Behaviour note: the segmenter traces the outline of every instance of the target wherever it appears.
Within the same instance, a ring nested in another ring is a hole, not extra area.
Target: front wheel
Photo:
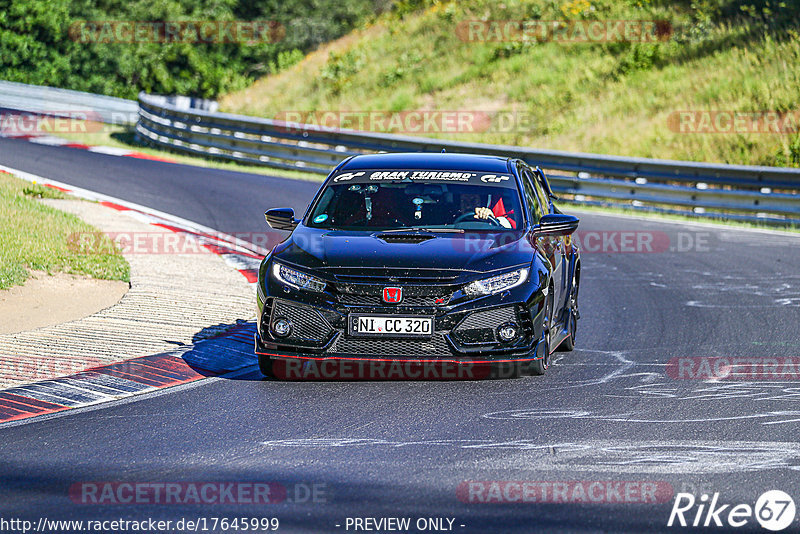
[[[530,369],[531,374],[536,375],[543,375],[550,366],[551,340],[553,305],[553,292],[551,287],[546,298],[545,312],[543,315],[543,322],[542,326],[543,330],[544,354],[542,358],[531,362]]]

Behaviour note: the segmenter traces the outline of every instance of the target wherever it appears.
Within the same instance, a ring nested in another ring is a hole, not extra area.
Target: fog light
[[[272,327],[272,333],[278,337],[285,337],[289,336],[292,330],[292,324],[288,319],[284,318],[278,318],[273,322]]]
[[[500,326],[497,331],[498,336],[502,342],[509,342],[516,338],[518,334],[518,326],[514,323],[507,323]]]

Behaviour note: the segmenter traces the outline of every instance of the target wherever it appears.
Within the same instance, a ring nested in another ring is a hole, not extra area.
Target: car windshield
[[[345,230],[366,230],[370,231],[399,229],[456,230],[492,230],[521,228],[524,222],[519,195],[514,177],[509,174],[495,174],[465,171],[385,170],[369,170],[354,172],[342,172],[329,181],[306,222],[312,227]]]

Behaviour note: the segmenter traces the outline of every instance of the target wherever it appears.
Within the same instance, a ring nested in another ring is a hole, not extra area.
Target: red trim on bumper
[[[394,362],[443,363],[466,364],[480,364],[507,363],[526,362],[539,360],[542,358],[528,358],[485,360],[468,360],[446,359],[413,359],[379,358],[349,357],[331,356],[323,356],[319,357],[305,356],[296,356],[263,352],[256,350],[256,354],[285,359],[297,359],[321,361],[326,360],[365,361]]]

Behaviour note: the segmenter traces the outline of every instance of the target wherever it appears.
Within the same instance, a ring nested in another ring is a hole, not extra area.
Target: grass
[[[603,0],[559,2],[539,0],[510,0],[502,3],[486,0],[438,1],[410,0],[402,4],[428,6],[400,16],[397,11],[383,16],[370,26],[320,48],[286,71],[263,78],[248,88],[225,96],[220,102],[223,111],[275,118],[289,111],[368,111],[457,110],[489,114],[492,126],[474,133],[430,133],[434,137],[562,150],[696,161],[800,167],[800,133],[687,133],[676,131],[673,120],[679,111],[796,112],[800,109],[800,41],[797,0],[780,3],[766,0],[708,0],[694,1]],[[534,20],[668,20],[674,30],[669,40],[653,43],[470,42],[458,36],[459,23],[472,20]],[[500,116],[513,119],[509,125],[500,126]]]
[[[201,167],[290,178],[316,181],[320,181],[325,177],[320,175],[280,169],[273,169],[268,167],[242,164],[217,158],[206,158],[189,155],[173,150],[158,148],[138,141],[132,128],[118,125],[111,125],[82,121],[73,121],[69,132],[51,131],[43,130],[42,133],[48,133],[78,143],[89,145],[97,145],[132,150],[177,163]]]
[[[57,272],[90,276],[97,279],[129,281],[130,269],[128,263],[116,249],[109,247],[87,249],[74,238],[78,233],[97,233],[97,229],[85,223],[75,216],[38,202],[36,198],[65,198],[64,193],[21,180],[9,174],[0,173],[0,290],[24,283],[29,275],[29,270],[44,271],[51,274]]]

